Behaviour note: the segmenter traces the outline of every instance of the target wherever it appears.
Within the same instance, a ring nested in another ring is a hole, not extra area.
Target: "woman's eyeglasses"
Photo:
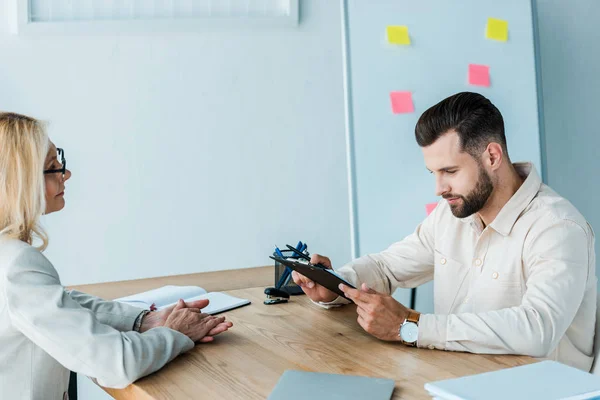
[[[43,173],[45,174],[60,173],[65,176],[66,168],[66,161],[64,155],[64,150],[61,148],[57,148],[57,155],[59,159],[60,157],[62,167],[59,169],[54,169],[44,170]]]

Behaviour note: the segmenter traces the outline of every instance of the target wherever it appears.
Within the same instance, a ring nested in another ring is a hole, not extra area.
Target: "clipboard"
[[[334,273],[333,270],[325,268],[319,265],[310,264],[308,261],[302,260],[285,259],[275,256],[270,256],[270,258],[294,270],[310,279],[333,292],[351,301],[351,299],[347,298],[344,294],[337,286],[341,283],[355,289],[355,287]]]

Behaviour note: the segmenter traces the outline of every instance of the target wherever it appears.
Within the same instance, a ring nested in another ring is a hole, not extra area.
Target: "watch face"
[[[402,325],[400,331],[400,335],[401,339],[405,342],[412,343],[416,342],[418,337],[418,325],[412,322],[406,322],[406,323]]]

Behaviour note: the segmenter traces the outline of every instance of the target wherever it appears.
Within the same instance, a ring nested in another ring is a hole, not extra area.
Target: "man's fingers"
[[[310,263],[314,265],[316,264],[320,264],[329,268],[332,268],[331,262],[329,258],[318,254],[313,254],[310,259]]]
[[[361,316],[360,315],[357,317],[357,321],[362,328],[367,332],[367,325],[365,319]]]
[[[301,286],[302,282],[301,278],[300,277],[300,273],[299,275],[296,271],[292,271],[292,279],[297,285]]]
[[[355,289],[343,284],[340,284],[338,287],[345,295],[356,303],[360,303],[369,304],[372,295],[368,293]]]
[[[357,305],[357,310],[356,308],[357,314],[357,315],[365,319],[368,314],[368,311],[359,305]]]
[[[379,294],[376,291],[368,287],[366,283],[362,283],[361,287],[362,291],[371,294]]]
[[[211,336],[206,336],[204,337],[199,340],[199,342],[204,343],[211,342],[215,339]]]
[[[314,288],[315,284],[313,281],[306,277],[300,274],[293,270],[292,274],[292,278],[297,285],[311,289]]]

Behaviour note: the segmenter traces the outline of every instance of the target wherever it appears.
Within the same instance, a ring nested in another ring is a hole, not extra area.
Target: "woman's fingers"
[[[206,307],[209,303],[209,300],[207,299],[203,299],[199,300],[193,301],[187,303],[188,308],[197,308],[201,309]]]
[[[222,333],[226,331],[234,325],[231,322],[227,321],[219,324],[208,332],[207,336],[214,336],[218,334]]]

